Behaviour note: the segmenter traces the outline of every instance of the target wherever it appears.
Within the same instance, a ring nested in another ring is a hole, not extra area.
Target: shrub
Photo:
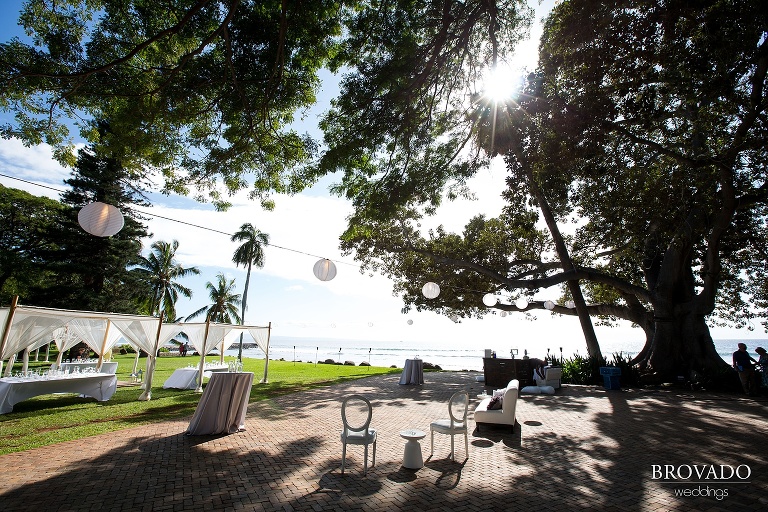
[[[562,382],[566,383],[587,385],[602,383],[602,378],[599,373],[599,368],[605,365],[605,360],[601,357],[587,357],[576,354],[572,358],[563,360]]]

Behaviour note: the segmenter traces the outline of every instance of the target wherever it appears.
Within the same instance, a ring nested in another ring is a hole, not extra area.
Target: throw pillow
[[[498,410],[502,408],[503,400],[504,399],[500,396],[494,396],[489,403],[487,409],[490,410]]]

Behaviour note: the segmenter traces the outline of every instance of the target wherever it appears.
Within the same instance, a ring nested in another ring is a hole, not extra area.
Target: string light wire
[[[164,216],[147,211],[143,208],[139,208],[134,205],[130,208],[137,210],[141,214],[185,225],[196,228],[214,232],[231,237],[233,234],[212,228]],[[316,258],[327,259],[336,263],[357,267],[360,267],[356,264],[315,255],[307,252],[267,242],[267,246]],[[46,185],[30,181],[6,174],[0,173],[0,177],[4,177],[59,192],[63,192],[65,190]]]

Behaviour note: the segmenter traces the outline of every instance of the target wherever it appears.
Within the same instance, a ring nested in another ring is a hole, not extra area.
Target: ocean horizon
[[[526,356],[541,358],[552,356],[568,358],[587,354],[586,345],[577,341],[561,342],[535,342],[501,345],[497,343],[489,343],[485,346],[477,342],[463,344],[440,341],[381,341],[271,336],[269,352],[269,360],[278,360],[317,363],[329,360],[343,363],[350,361],[357,365],[365,361],[374,366],[402,368],[406,359],[419,358],[425,362],[440,366],[444,370],[467,370],[482,371],[485,349],[495,350],[498,358],[509,358],[513,349],[517,350],[516,359]],[[721,339],[714,341],[719,355],[729,364],[739,342],[746,343],[750,354],[757,359],[754,348],[758,346],[768,346],[768,339]],[[635,356],[643,348],[644,340],[606,341],[600,343],[602,353],[609,360],[614,353],[620,353],[627,357]],[[263,359],[265,354],[258,348],[243,349],[243,357]],[[225,355],[236,356],[239,350],[236,343],[225,351]]]

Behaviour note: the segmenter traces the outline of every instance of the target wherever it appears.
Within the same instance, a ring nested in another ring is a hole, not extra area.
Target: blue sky
[[[515,314],[504,318],[492,314],[481,320],[465,320],[459,324],[432,312],[401,314],[402,300],[392,296],[392,284],[385,277],[362,275],[351,257],[343,257],[338,248],[338,238],[345,226],[352,207],[345,201],[329,195],[327,187],[334,180],[330,176],[304,193],[292,197],[275,196],[276,209],[266,213],[242,194],[233,197],[233,206],[228,212],[217,212],[209,205],[197,203],[186,197],[151,195],[153,213],[229,233],[235,232],[242,223],[249,222],[270,235],[273,246],[266,249],[266,266],[252,273],[245,323],[257,325],[273,324],[275,335],[300,337],[412,342],[444,340],[448,343],[477,343],[505,354],[511,344],[535,353],[570,339],[577,347],[583,338],[576,318],[553,317],[547,312],[538,312],[534,321]],[[148,224],[153,237],[143,241],[146,248],[155,240],[179,240],[178,258],[184,265],[199,267],[201,275],[183,282],[193,290],[193,300],[181,300],[176,307],[180,315],[186,315],[207,304],[206,281],[215,282],[218,271],[235,279],[241,293],[245,279],[245,269],[235,267],[231,258],[236,246],[225,235],[153,217]],[[503,204],[499,194],[503,188],[505,175],[502,162],[496,161],[489,170],[482,171],[469,183],[477,195],[477,201],[456,201],[441,208],[433,224],[442,224],[454,231],[459,231],[470,217],[478,213],[497,216]],[[59,188],[69,173],[52,160],[49,147],[26,148],[16,140],[0,140],[0,173]],[[319,102],[301,126],[301,131],[314,131],[318,115],[325,111],[336,88],[336,78],[326,74]],[[20,2],[5,0],[0,8],[0,39],[6,40],[21,31],[15,23]],[[599,341],[642,340],[642,332],[627,325],[616,328],[597,328]],[[337,260],[338,275],[332,282],[320,282],[314,276],[311,269],[319,256]],[[59,198],[51,190],[0,177],[0,183],[36,194]],[[765,338],[763,333],[718,329],[712,332],[715,338]],[[553,289],[540,294],[541,298],[557,299],[560,290]],[[523,51],[529,55],[536,50],[533,44]]]

